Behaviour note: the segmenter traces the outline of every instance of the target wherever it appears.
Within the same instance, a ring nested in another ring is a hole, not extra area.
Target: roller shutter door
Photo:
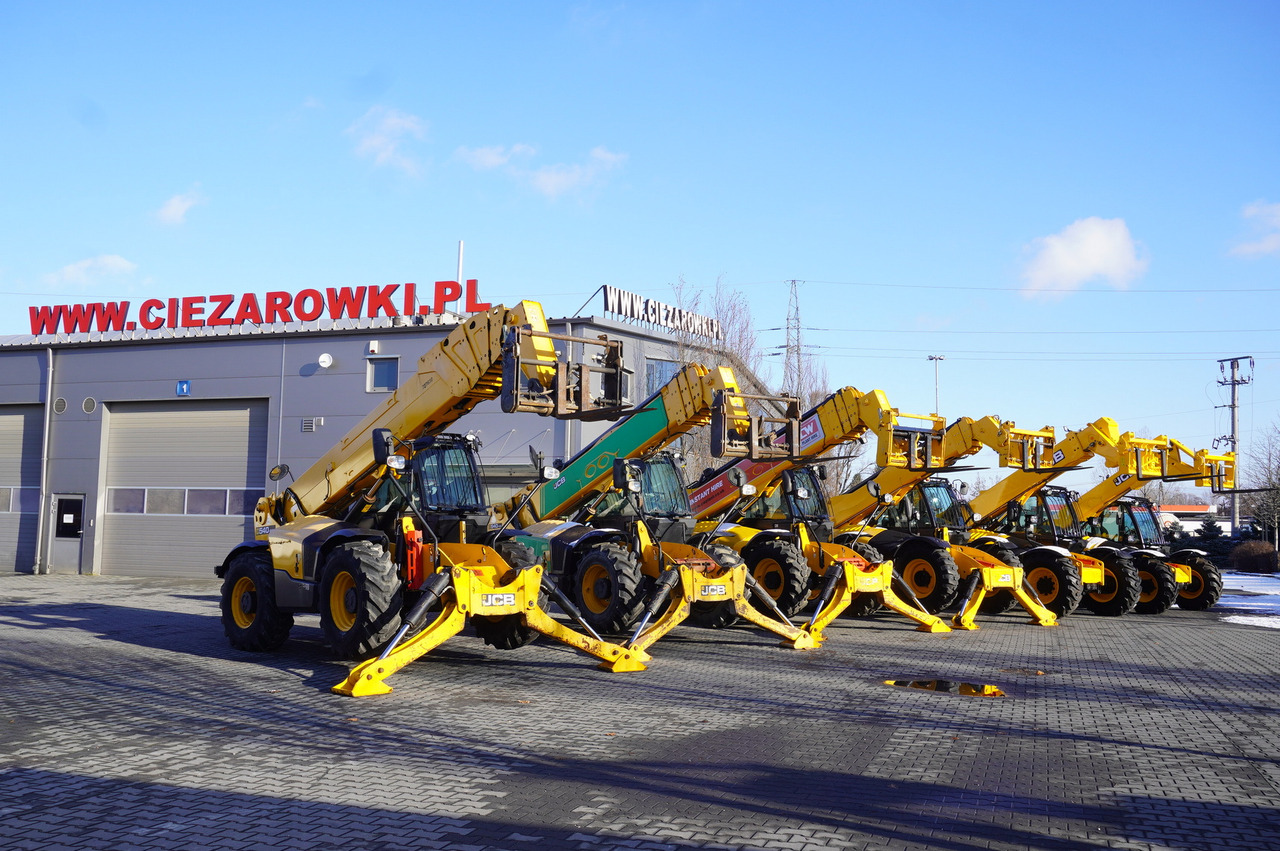
[[[0,405],[0,572],[31,572],[34,566],[38,524],[43,425],[43,407],[38,405]]]
[[[118,403],[107,406],[106,496],[101,545],[101,573],[111,575],[213,578],[213,569],[235,544],[252,536],[253,505],[264,490],[268,403],[264,400],[218,400],[154,403]]]

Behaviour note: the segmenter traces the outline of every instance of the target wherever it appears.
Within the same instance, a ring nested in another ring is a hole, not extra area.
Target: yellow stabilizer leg
[[[980,628],[975,621],[978,610],[986,594],[986,589],[982,582],[981,574],[979,574],[978,585],[959,612],[952,619],[951,628],[972,631]]]
[[[1022,587],[1021,583],[1011,590],[1020,604],[1033,619],[1028,623],[1046,627],[1058,626],[1056,615],[1045,607]]]
[[[809,633],[817,646],[826,640],[824,629],[851,604],[854,594],[853,588],[856,582],[854,565],[845,560],[829,567],[828,570],[839,570],[839,575],[833,595],[802,629]]]
[[[460,632],[469,616],[519,616],[524,624],[538,632],[603,660],[640,666],[618,670],[643,670],[649,655],[582,635],[554,621],[538,604],[543,570],[540,565],[518,572],[507,584],[496,584],[493,567],[479,566],[450,568],[453,593],[444,604],[444,610],[438,618],[416,635],[395,648],[383,658],[370,660],[357,666],[343,682],[332,689],[336,693],[357,697],[391,693],[391,688],[383,682],[388,677]]]
[[[412,638],[400,645],[384,658],[375,658],[357,665],[343,682],[331,687],[333,692],[347,696],[360,697],[387,694],[393,690],[383,680],[460,632],[465,625],[466,617],[453,600],[444,604],[442,614],[433,622]]]
[[[646,660],[650,658],[645,651],[687,618],[691,610],[691,594],[694,571],[685,565],[680,565],[674,569],[679,571],[679,580],[671,590],[671,600],[665,612],[627,645],[628,652],[642,654]],[[643,670],[643,666],[635,667],[633,662],[624,658],[618,660],[602,662],[600,668],[614,672],[626,672],[636,670]]]
[[[916,631],[936,634],[941,633],[949,633],[952,629],[941,619],[925,611],[918,609],[902,600],[887,586],[881,593],[884,606],[918,623]]]

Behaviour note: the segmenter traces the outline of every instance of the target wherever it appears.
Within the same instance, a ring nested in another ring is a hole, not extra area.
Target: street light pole
[[[935,368],[935,411],[933,412],[936,416],[940,414],[939,395],[939,378],[938,365],[940,361],[945,360],[945,355],[929,355],[928,360],[933,361]]]

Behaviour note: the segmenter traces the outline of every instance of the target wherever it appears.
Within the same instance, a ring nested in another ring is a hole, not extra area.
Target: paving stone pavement
[[[648,672],[622,675],[599,672],[588,658],[545,639],[514,652],[494,651],[463,635],[391,678],[392,695],[354,700],[329,693],[348,668],[327,656],[315,618],[302,618],[284,649],[268,656],[233,651],[222,636],[215,581],[4,575],[0,584],[0,846],[7,849],[449,849],[453,851],[755,849],[996,849],[1280,849],[1280,631],[1223,622],[1211,611],[1107,619],[1081,612],[1048,630],[1013,614],[982,618],[979,632],[926,635],[892,615],[836,622],[821,650],[781,650],[773,637],[746,627],[714,632],[684,626],[656,645]],[[885,680],[970,682],[1000,686],[1005,697],[976,697],[885,685]]]

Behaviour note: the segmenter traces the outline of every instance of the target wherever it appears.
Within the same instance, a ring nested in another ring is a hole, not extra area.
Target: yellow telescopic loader
[[[622,359],[619,342],[577,340],[548,333],[541,306],[527,300],[510,309],[500,306],[469,317],[419,359],[417,371],[324,456],[279,492],[260,499],[255,511],[256,537],[234,548],[215,572],[222,580],[222,622],[231,646],[247,651],[273,651],[287,639],[296,613],[318,613],[325,639],[338,657],[365,659],[335,691],[354,696],[389,692],[385,677],[457,633],[469,622],[486,642],[500,648],[516,648],[542,633],[605,661],[629,655],[625,649],[564,627],[549,617],[542,606],[543,570],[517,536],[502,537],[489,527],[489,511],[472,439],[442,432],[482,401],[501,397],[504,412],[531,411],[556,417],[608,417],[621,410]],[[602,347],[596,363],[571,365],[558,359],[553,341],[570,339]],[[290,473],[278,467],[271,475],[278,482]]]
[[[560,588],[574,601],[586,623],[601,633],[632,633],[626,649],[641,652],[687,618],[700,626],[721,627],[740,617],[783,638],[784,646],[803,650],[817,646],[810,635],[781,617],[762,613],[751,606],[747,597],[763,594],[732,549],[714,546],[703,548],[690,542],[695,526],[677,456],[665,448],[696,426],[711,425],[711,453],[717,457],[781,457],[793,451],[797,441],[798,409],[794,399],[742,395],[731,369],[690,364],[562,467],[559,476],[535,493],[519,493],[493,509],[496,516],[510,519],[524,532],[549,543],[551,569]],[[787,416],[774,418],[749,415],[747,402],[781,402]],[[601,663],[610,671],[642,670],[640,660],[622,658]],[[779,426],[790,439],[774,445],[772,426]]]

